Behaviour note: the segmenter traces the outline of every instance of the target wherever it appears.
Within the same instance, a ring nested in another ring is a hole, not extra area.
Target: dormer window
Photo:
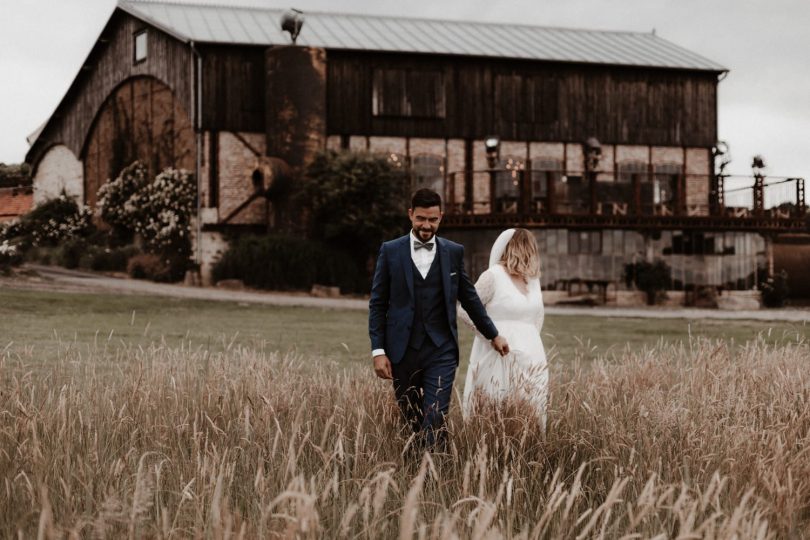
[[[148,34],[146,29],[135,34],[134,39],[134,63],[138,63],[146,60],[148,48]]]

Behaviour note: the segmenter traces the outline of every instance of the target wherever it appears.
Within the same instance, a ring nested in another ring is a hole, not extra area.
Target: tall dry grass
[[[518,415],[494,411],[463,424],[455,405],[450,419],[451,443],[447,454],[411,459],[387,385],[373,379],[370,369],[341,371],[313,358],[281,357],[234,347],[214,356],[194,347],[98,348],[88,352],[65,345],[59,363],[39,363],[32,351],[11,354],[8,347],[0,360],[0,533],[3,537],[256,538],[292,537],[403,538],[796,538],[810,535],[810,375],[808,346],[802,342],[774,348],[757,341],[733,352],[722,342],[696,342],[680,347],[661,346],[582,369],[553,371],[547,437]]]

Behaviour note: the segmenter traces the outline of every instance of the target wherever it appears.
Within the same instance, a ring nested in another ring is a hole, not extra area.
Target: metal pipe
[[[195,164],[195,177],[197,182],[196,205],[196,238],[195,261],[201,272],[202,260],[202,221],[201,217],[202,199],[201,169],[202,165],[202,137],[201,126],[202,104],[202,58],[193,41],[188,41],[192,55],[192,60],[190,64],[193,119],[195,134],[196,151]]]

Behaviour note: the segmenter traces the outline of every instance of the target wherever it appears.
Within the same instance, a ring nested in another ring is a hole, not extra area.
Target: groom
[[[369,306],[369,328],[375,372],[379,378],[392,380],[397,400],[405,419],[429,449],[445,442],[444,417],[448,411],[459,357],[455,302],[459,301],[478,329],[501,355],[509,353],[508,345],[489,318],[463,266],[463,246],[436,236],[442,216],[440,196],[433,190],[420,189],[413,196],[408,214],[413,227],[409,234],[383,244],[380,250],[374,275]]]

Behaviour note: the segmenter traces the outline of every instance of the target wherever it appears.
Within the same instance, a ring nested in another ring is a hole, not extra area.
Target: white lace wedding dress
[[[529,280],[527,294],[519,290],[501,264],[494,264],[480,276],[475,286],[481,300],[499,332],[507,340],[510,350],[508,355],[501,357],[486,338],[477,333],[472,348],[465,384],[462,405],[465,418],[474,413],[476,392],[484,392],[488,398],[500,400],[510,397],[518,398],[532,405],[545,430],[548,387],[548,370],[546,357],[540,334],[545,316],[539,279]],[[461,309],[459,315],[468,325],[473,326],[469,316]]]

